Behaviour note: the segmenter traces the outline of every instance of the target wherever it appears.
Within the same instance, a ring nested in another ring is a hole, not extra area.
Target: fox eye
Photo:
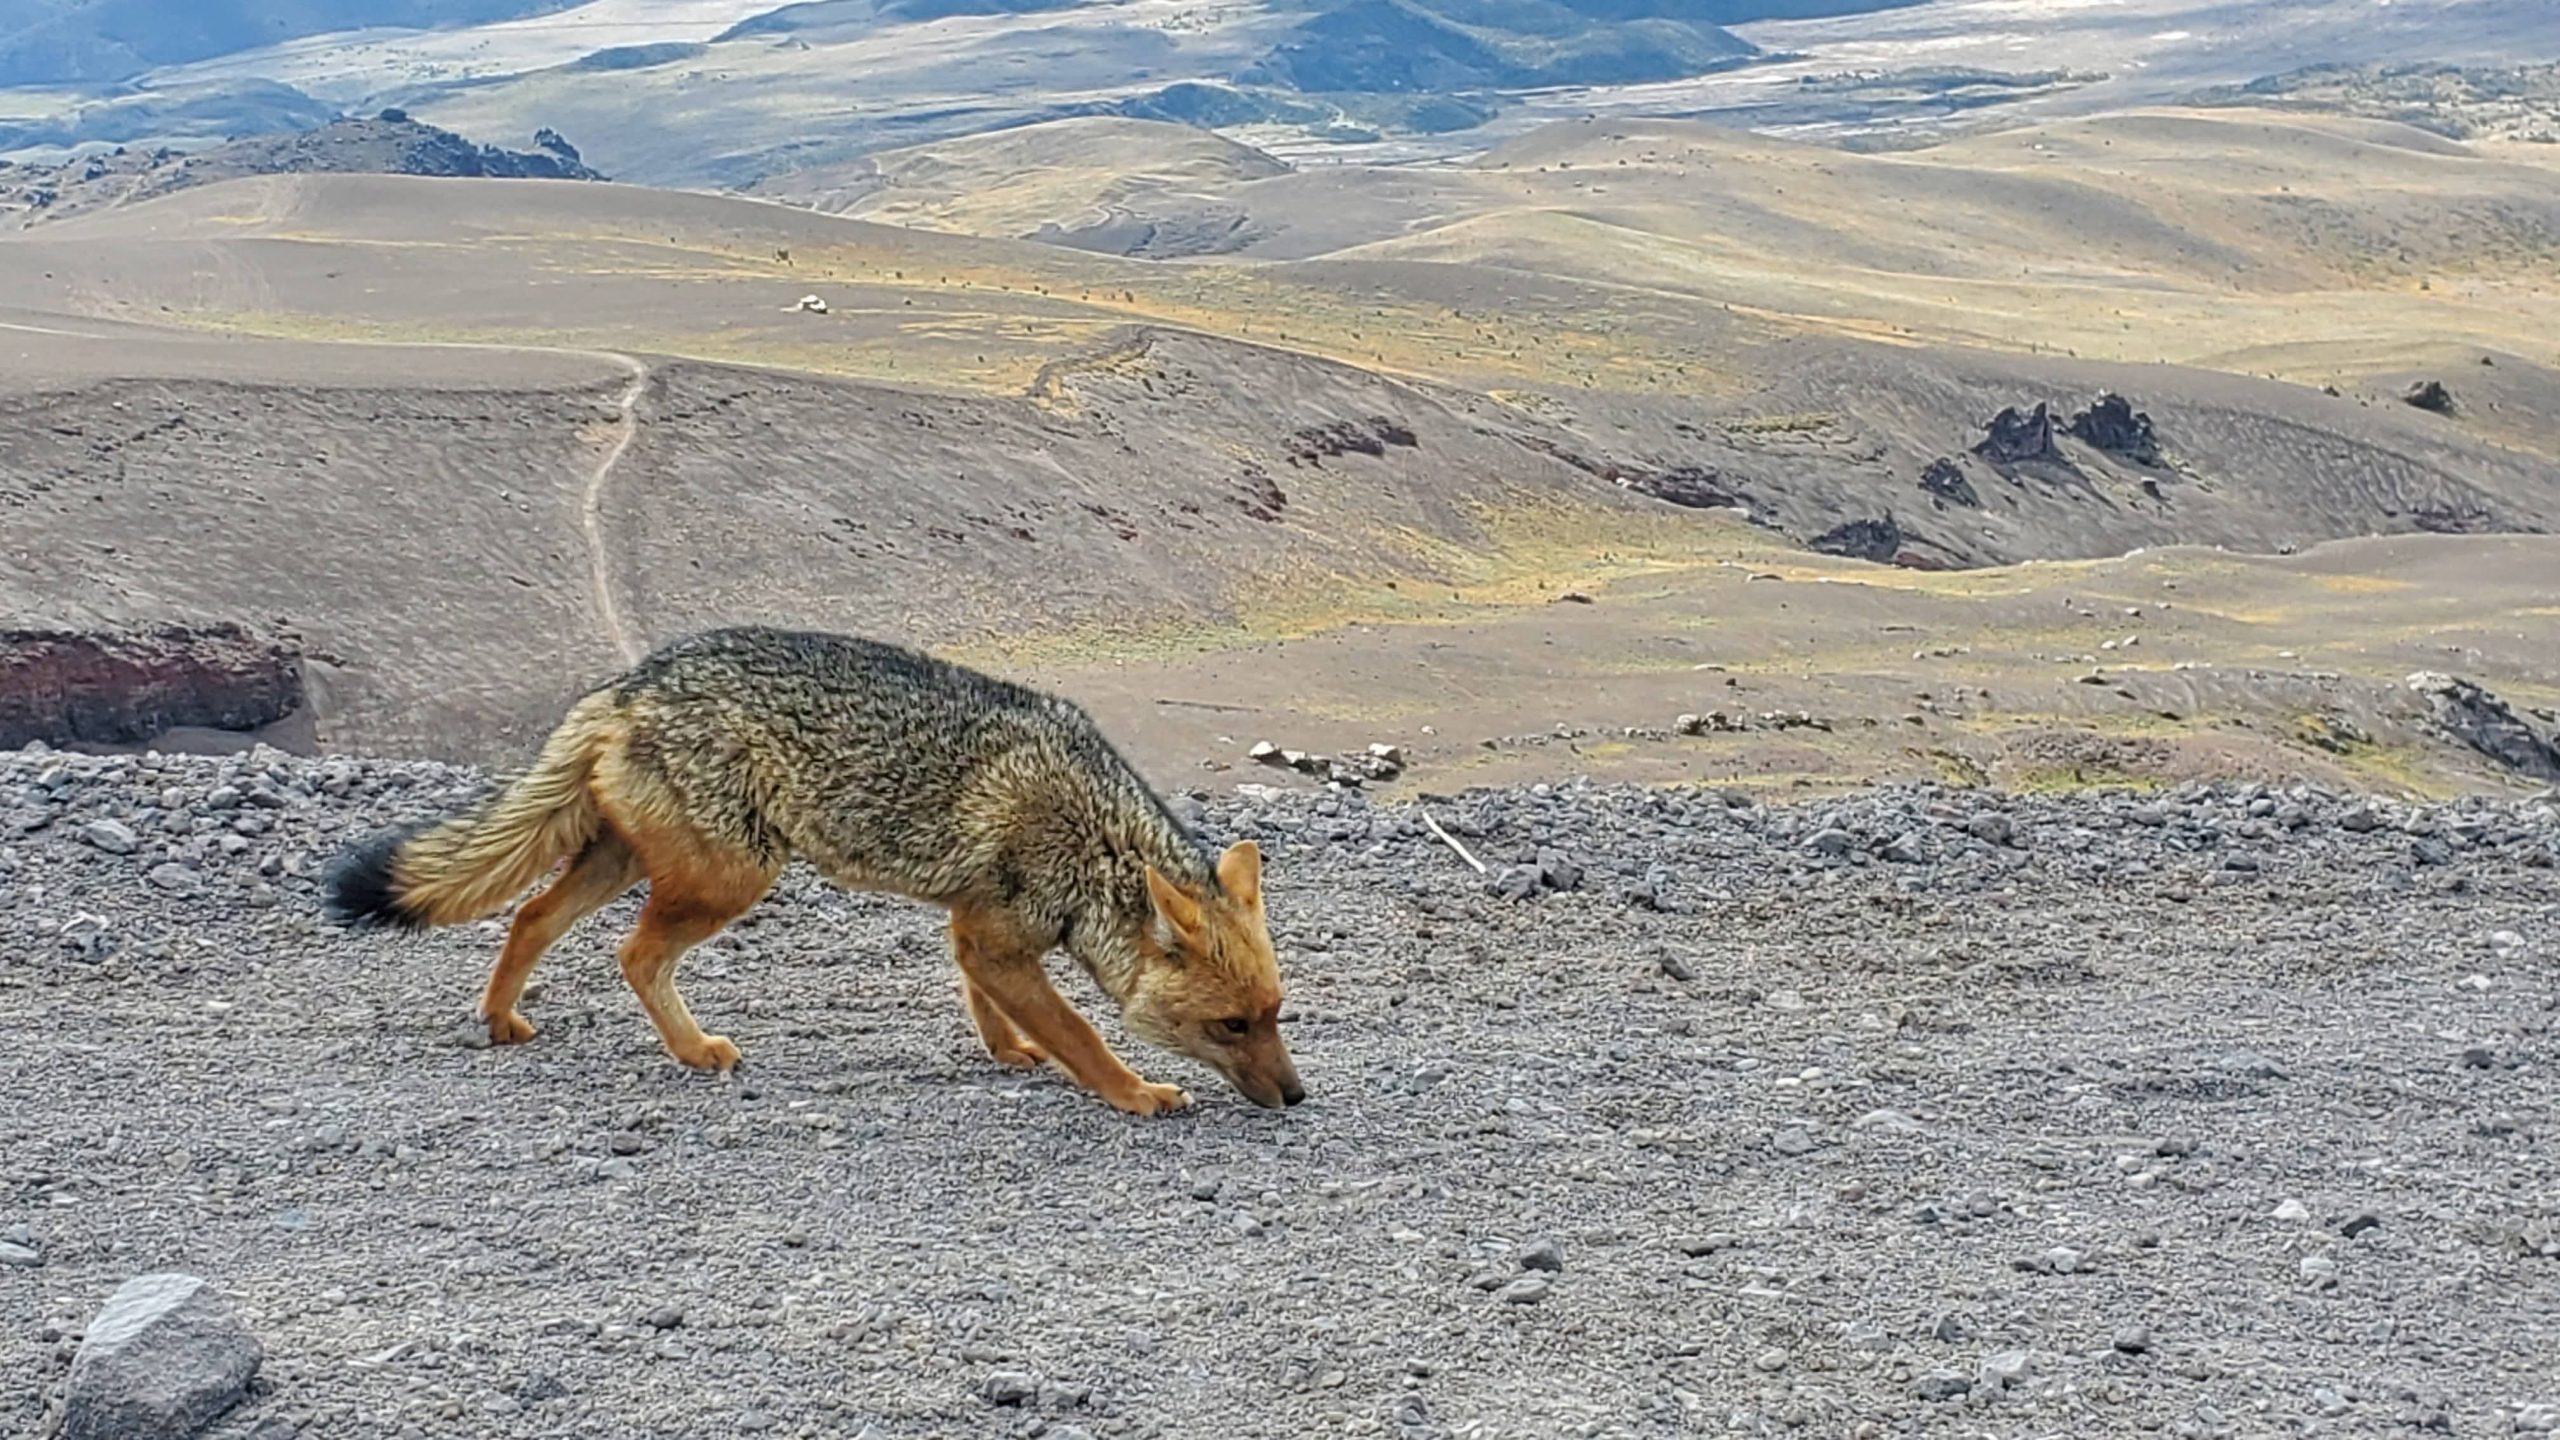
[[[1230,1035],[1242,1036],[1250,1031],[1250,1021],[1244,1018],[1227,1018],[1217,1023]]]

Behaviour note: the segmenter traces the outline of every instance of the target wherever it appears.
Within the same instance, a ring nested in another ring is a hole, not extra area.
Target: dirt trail
[[[638,407],[652,376],[647,366],[634,357],[613,352],[595,352],[628,367],[631,379],[617,401],[616,435],[583,487],[580,504],[581,529],[589,560],[591,588],[599,624],[626,664],[638,660],[646,647],[624,618],[616,593],[601,512],[613,471],[629,450],[639,431]]]

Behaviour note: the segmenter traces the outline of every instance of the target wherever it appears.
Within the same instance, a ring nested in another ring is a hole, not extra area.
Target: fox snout
[[[1226,1077],[1239,1092],[1260,1107],[1275,1109],[1296,1106],[1306,1098],[1306,1092],[1287,1051],[1274,1043],[1270,1055],[1242,1057],[1241,1062],[1226,1070]]]
[[[1240,1075],[1232,1075],[1228,1077],[1240,1093],[1257,1105],[1264,1108],[1294,1107],[1306,1099],[1306,1092],[1295,1074],[1291,1072],[1280,1078]]]

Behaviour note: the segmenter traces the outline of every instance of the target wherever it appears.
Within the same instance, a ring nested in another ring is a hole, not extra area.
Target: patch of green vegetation
[[[1960,752],[1944,749],[1932,749],[1924,753],[1942,783],[1959,788],[1976,789],[1987,788],[1991,782],[1988,772],[1981,764]]]
[[[2156,793],[2166,788],[2168,783],[2158,776],[2140,774],[2101,764],[2062,764],[2027,768],[2011,773],[2006,786],[2011,793],[2027,795],[2063,795],[2087,792]]]

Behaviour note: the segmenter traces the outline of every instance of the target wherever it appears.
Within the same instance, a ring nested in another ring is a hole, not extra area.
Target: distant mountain
[[[1689,76],[1747,61],[1759,48],[1715,24],[1690,17],[1700,6],[1649,0],[1351,0],[1312,17],[1239,79],[1248,83],[1277,84],[1312,93],[1432,93],[1476,89],[1641,83]]]
[[[293,173],[352,173],[452,177],[600,180],[606,178],[584,164],[576,148],[551,130],[536,132],[533,151],[517,152],[475,142],[388,110],[372,119],[343,119],[300,133],[252,136],[185,155],[166,149],[93,155],[58,166],[0,166],[0,216],[28,224],[246,176]]]
[[[311,129],[339,118],[341,111],[286,84],[256,79],[117,94],[40,118],[12,119],[0,115],[0,153],[49,148],[63,149],[96,144],[194,145],[246,135]]]
[[[723,40],[790,34],[818,35],[969,15],[1029,14],[1075,7],[1088,0],[801,0],[743,20],[715,38]]]
[[[115,82],[157,66],[186,63],[317,34],[379,26],[423,28],[470,25],[566,8],[576,0],[0,0],[0,86]]]

